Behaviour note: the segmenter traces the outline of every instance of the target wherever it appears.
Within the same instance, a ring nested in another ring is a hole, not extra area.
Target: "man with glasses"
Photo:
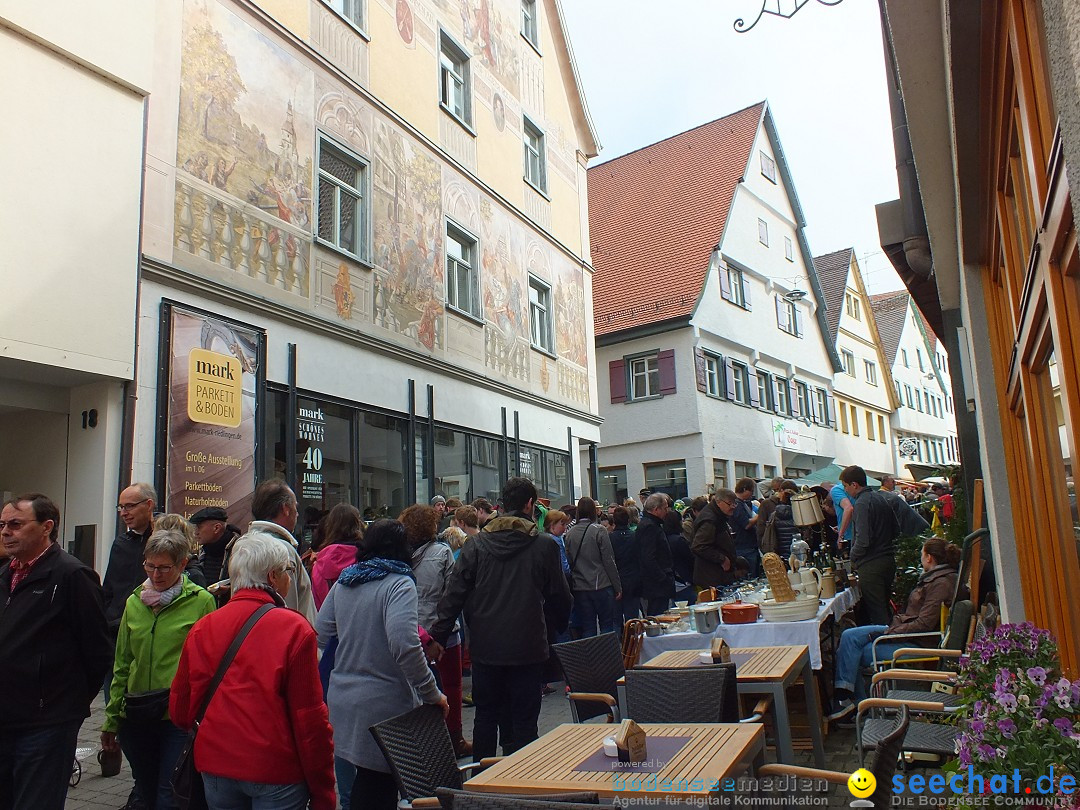
[[[153,518],[157,497],[156,492],[151,485],[144,483],[134,483],[122,491],[118,501],[117,510],[125,528],[116,538],[112,546],[103,584],[106,615],[111,637],[115,641],[127,599],[137,585],[146,579],[143,569],[145,544],[153,530]]]
[[[694,571],[694,584],[700,588],[713,587],[733,583],[735,575],[735,562],[737,555],[733,536],[729,522],[737,507],[737,497],[734,491],[722,487],[714,493],[710,501],[695,518],[690,546],[695,558]]]
[[[5,603],[0,616],[0,688],[5,707],[0,712],[0,807],[63,810],[80,727],[113,659],[97,573],[58,546],[59,509],[49,497],[31,492],[6,502],[0,511],[0,542],[11,562],[0,571],[0,599]]]

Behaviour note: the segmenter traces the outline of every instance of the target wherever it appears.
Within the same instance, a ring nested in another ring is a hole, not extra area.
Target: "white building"
[[[117,487],[125,462],[130,463],[131,446],[124,436],[125,404],[133,402],[144,117],[152,77],[155,4],[136,0],[117,0],[104,15],[96,3],[64,3],[62,13],[49,3],[0,2],[0,105],[5,112],[0,163],[4,194],[0,230],[0,275],[4,288],[0,340],[0,493],[5,497],[35,490],[50,496],[61,507],[61,537],[71,551],[90,564],[99,566],[109,548],[116,523]]]
[[[856,464],[877,478],[884,474],[896,475],[896,457],[891,424],[897,405],[890,364],[885,358],[874,314],[854,251],[849,248],[814,258],[826,305],[826,320],[843,368],[834,378],[833,385],[837,411],[836,460],[841,467]]]
[[[933,475],[943,465],[959,464],[955,411],[947,354],[906,291],[872,296],[871,303],[878,324],[885,356],[891,365],[894,389],[899,405],[892,417],[895,440],[896,467],[901,476],[918,480]]]
[[[804,219],[767,103],[759,104],[589,169],[590,228],[595,268],[594,301],[600,414],[604,419],[598,458],[599,498],[609,501],[645,486],[681,497],[732,485],[739,477],[799,476],[834,461],[832,378],[840,363],[827,335],[821,293],[804,232]]]

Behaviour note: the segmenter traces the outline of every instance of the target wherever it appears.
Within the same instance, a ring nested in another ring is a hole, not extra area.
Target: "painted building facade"
[[[732,484],[740,477],[798,476],[831,463],[835,456],[832,380],[837,364],[834,350],[826,340],[821,293],[804,233],[804,220],[771,115],[763,103],[589,169],[590,221],[595,268],[595,319],[602,439],[597,458],[598,496],[609,501],[646,487],[684,498]]]
[[[491,0],[250,2],[243,0],[170,0],[156,5],[155,65],[148,131],[133,479],[157,482],[168,510],[188,514],[206,505],[222,505],[240,526],[248,520],[247,499],[256,481],[279,476],[293,485],[308,525],[337,502],[354,503],[369,517],[397,514],[405,505],[434,496],[494,499],[508,475],[529,474],[545,497],[562,504],[579,492],[578,444],[597,440],[584,165],[598,149],[578,86],[556,1]],[[185,364],[204,350],[222,359],[206,368],[237,366],[234,390]]]
[[[0,275],[6,291],[0,330],[0,491],[4,498],[33,490],[49,495],[61,509],[60,537],[70,550],[92,565],[99,563],[108,549],[115,523],[119,472],[131,453],[122,431],[134,373],[144,115],[153,73],[153,3],[119,0],[108,17],[89,4],[66,4],[61,14],[48,4],[4,1],[0,3],[0,69],[8,79],[0,84],[0,98],[6,117],[0,161],[5,203],[0,223]],[[58,227],[45,235],[50,221]]]
[[[859,465],[876,478],[884,474],[897,475],[892,421],[897,405],[890,363],[886,359],[874,313],[854,251],[849,248],[814,258],[814,263],[819,275],[826,305],[826,320],[843,369],[834,376],[833,385],[836,402],[836,457],[838,466]]]

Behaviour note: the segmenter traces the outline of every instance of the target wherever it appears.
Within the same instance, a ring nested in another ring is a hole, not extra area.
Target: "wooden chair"
[[[892,781],[902,748],[902,742],[910,724],[907,708],[901,706],[896,712],[887,733],[879,739],[871,754],[864,764],[876,777],[876,789],[866,804],[851,803],[851,807],[872,807],[876,810],[885,810],[891,806],[893,796]],[[847,785],[851,774],[783,764],[766,764],[758,769],[757,776],[794,776],[801,779],[823,779],[833,784]]]
[[[500,758],[488,758],[462,766],[457,763],[452,742],[440,707],[424,704],[404,714],[372,726],[370,730],[389,765],[401,795],[413,808],[438,807],[440,802],[435,797],[438,788],[449,788],[459,790],[463,789],[463,774],[490,766]]]
[[[605,633],[597,636],[556,644],[551,646],[563,671],[566,683],[570,689],[569,698],[574,722],[579,723],[600,716],[606,716],[609,723],[619,719],[617,692],[617,681],[625,675],[624,659],[617,635],[613,633]]]

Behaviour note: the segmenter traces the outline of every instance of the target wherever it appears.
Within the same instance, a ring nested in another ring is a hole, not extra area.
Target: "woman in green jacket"
[[[177,529],[156,530],[147,541],[144,552],[144,568],[148,578],[128,597],[119,629],[111,687],[101,739],[102,749],[113,751],[122,749],[129,762],[135,781],[135,792],[147,808],[171,810],[176,807],[169,779],[188,736],[170,721],[168,714],[169,689],[177,669],[182,648],[192,626],[215,608],[214,598],[205,590],[191,582],[183,572],[192,551],[188,538]]]

